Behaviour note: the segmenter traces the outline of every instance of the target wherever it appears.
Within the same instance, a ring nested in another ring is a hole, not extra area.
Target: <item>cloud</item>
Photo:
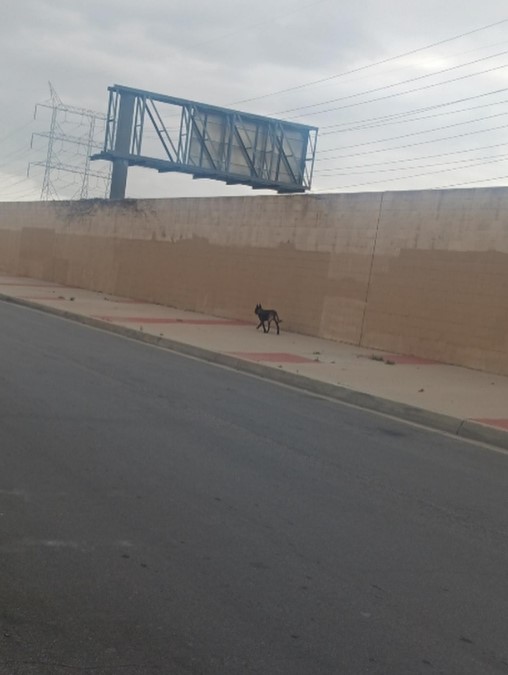
[[[47,83],[50,79],[65,103],[104,112],[107,104],[107,86],[116,83],[268,115],[278,114],[334,131],[320,136],[314,188],[326,190],[362,182],[362,189],[394,189],[437,185],[436,173],[411,179],[425,156],[464,152],[460,159],[485,157],[484,145],[506,149],[507,130],[481,118],[485,110],[459,111],[483,102],[492,104],[493,112],[506,112],[508,95],[488,93],[504,87],[506,69],[472,76],[488,66],[466,66],[462,72],[472,77],[422,89],[415,78],[432,75],[420,85],[442,82],[452,77],[438,71],[508,49],[505,40],[506,23],[427,50],[414,50],[503,19],[505,8],[501,0],[490,0],[466,6],[457,0],[410,4],[397,0],[366,0],[346,6],[333,0],[281,0],[277,4],[266,0],[215,0],[212,4],[196,0],[86,0],[3,0],[0,28],[0,56],[4,64],[0,92],[0,164],[9,176],[1,175],[0,195],[9,193],[10,178],[23,179],[28,161],[44,161],[45,147],[41,136],[30,153],[30,134],[48,131],[49,113],[41,109],[33,122],[34,104],[49,99]],[[193,181],[185,176],[163,176],[140,170],[131,173],[128,186],[131,194],[151,196],[190,194],[232,194],[232,188],[215,182]],[[496,177],[497,164],[466,168],[466,161],[449,174],[457,182]],[[482,94],[487,97],[435,111],[435,117],[424,118],[411,111]],[[325,150],[346,145],[357,148],[330,154],[356,156],[330,161]],[[448,133],[430,131],[435,127],[467,121],[471,123]],[[355,177],[338,176],[343,165],[355,166]],[[378,162],[378,174],[362,173],[362,166]],[[508,62],[505,54],[485,63],[497,67]],[[388,139],[405,134],[415,134],[411,143]],[[234,188],[235,193],[252,193],[246,188]],[[378,97],[366,92],[380,88]],[[389,57],[414,51],[396,60]],[[415,84],[397,84],[414,78]],[[366,125],[363,121],[384,118]],[[435,170],[453,168],[443,164]]]

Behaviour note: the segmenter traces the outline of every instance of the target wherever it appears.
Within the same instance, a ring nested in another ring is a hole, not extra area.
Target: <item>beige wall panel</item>
[[[53,279],[53,251],[55,236],[54,230],[46,228],[23,227],[21,234],[21,238],[19,252],[19,273],[23,276],[33,277],[48,280]]]
[[[508,326],[508,189],[498,189],[391,194],[384,196],[362,339],[362,345],[396,351],[474,367],[508,373],[508,358],[505,350]]]
[[[14,274],[18,274],[19,257],[22,229],[17,230],[0,230],[0,273]]]

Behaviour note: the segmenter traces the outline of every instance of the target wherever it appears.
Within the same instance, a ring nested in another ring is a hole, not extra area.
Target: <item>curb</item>
[[[131,328],[117,325],[109,322],[7,295],[0,293],[0,301],[22,306],[39,311],[131,339],[212,363],[224,366],[268,380],[296,388],[318,396],[329,398],[340,402],[416,424],[463,438],[491,445],[508,450],[508,432],[473,421],[431,411],[338,385],[318,381],[305,376],[285,371],[263,364],[250,362],[237,357],[184,343],[168,338],[153,335]]]

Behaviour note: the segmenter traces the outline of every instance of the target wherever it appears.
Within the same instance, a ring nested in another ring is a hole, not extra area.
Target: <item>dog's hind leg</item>
[[[276,322],[277,334],[281,334],[280,333],[279,325],[281,321],[279,316],[277,312],[275,312],[274,318],[275,324]]]

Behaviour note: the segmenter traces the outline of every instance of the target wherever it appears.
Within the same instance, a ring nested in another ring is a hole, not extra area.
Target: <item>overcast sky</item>
[[[0,125],[0,200],[40,199],[44,173],[47,151],[47,138],[39,135],[49,131],[52,110],[41,107],[34,121],[34,104],[49,102],[49,80],[64,104],[106,113],[108,86],[116,83],[320,127],[312,188],[316,192],[348,192],[504,185],[508,182],[508,11],[506,0],[426,0],[365,0],[345,3],[338,0],[115,0],[2,0],[0,31],[1,86]],[[128,197],[154,197],[259,194],[247,188],[142,169],[129,169]],[[51,176],[58,198],[70,198],[79,194],[81,175],[53,170]],[[60,141],[54,144],[54,161],[76,167],[81,147]],[[62,133],[82,138],[87,129],[84,119],[71,115],[59,121]],[[90,196],[99,196],[100,181],[91,181]],[[107,163],[93,162],[89,170],[105,170]]]

